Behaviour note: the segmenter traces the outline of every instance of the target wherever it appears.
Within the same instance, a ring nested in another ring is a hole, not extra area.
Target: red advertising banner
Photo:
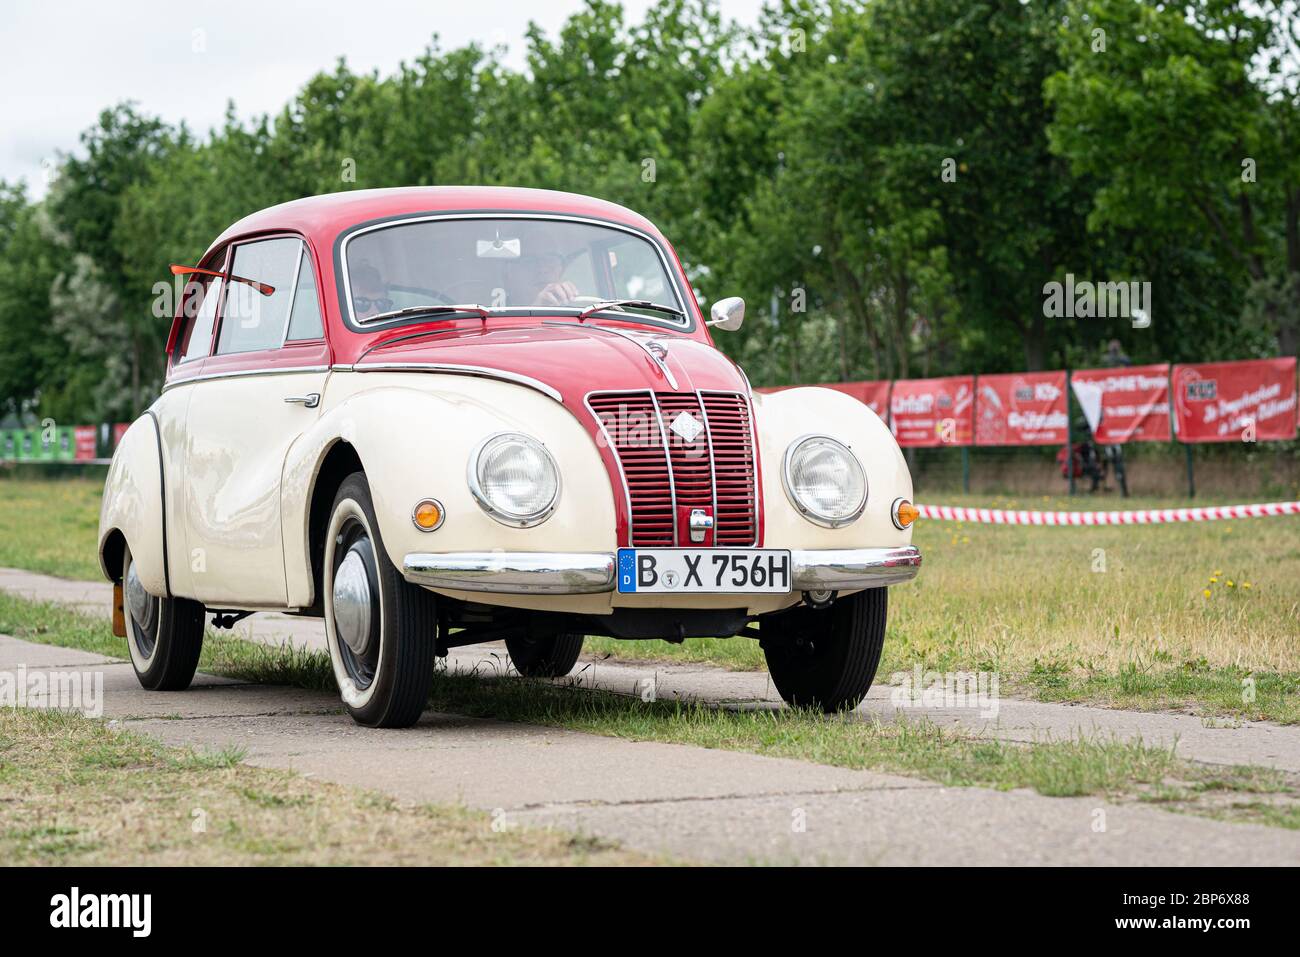
[[[74,458],[79,461],[95,459],[96,451],[96,435],[97,431],[95,426],[76,426],[73,431],[75,444]]]
[[[818,383],[810,387],[827,388],[846,393],[867,405],[879,416],[883,419],[888,413],[890,386],[889,380],[833,383]],[[762,387],[755,390],[764,393],[774,393],[793,388],[801,388],[810,386],[780,386],[776,387]]]
[[[1114,445],[1140,441],[1171,441],[1168,385],[1169,369],[1168,363],[1117,368],[1079,370],[1071,373],[1071,386],[1099,445]]]
[[[974,375],[932,379],[900,380],[893,382],[890,404],[890,424],[899,446],[972,445],[974,429]]]
[[[1174,367],[1171,380],[1178,438],[1183,442],[1265,441],[1294,439],[1297,433],[1297,362],[1295,356],[1286,358],[1178,365]]]
[[[112,440],[112,448],[115,450],[120,443],[122,438],[130,427],[130,423],[117,423],[113,425]]]
[[[1064,445],[1067,439],[1068,403],[1066,392],[1066,372],[1034,372],[978,376],[975,444],[983,446]]]

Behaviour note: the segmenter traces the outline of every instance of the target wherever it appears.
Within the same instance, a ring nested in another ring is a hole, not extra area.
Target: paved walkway
[[[293,769],[324,780],[371,788],[408,801],[459,802],[489,811],[508,825],[551,825],[620,841],[629,846],[693,860],[733,863],[985,864],[1300,864],[1300,832],[1218,822],[1137,805],[1108,805],[1093,798],[1047,798],[1031,792],[952,788],[905,777],[725,751],[643,742],[431,712],[413,730],[383,731],[359,728],[342,712],[335,694],[240,683],[202,674],[188,693],[149,693],[139,688],[129,665],[92,654],[0,637],[0,669],[94,669],[104,674],[105,716],[173,744],[203,747],[241,746],[250,764]],[[1148,741],[1178,738],[1178,751],[1199,760],[1267,763],[1291,769],[1300,767],[1297,729],[1263,725],[1213,730],[1184,715],[1149,715],[1003,700],[996,722],[963,712],[924,712],[933,719],[979,723],[986,733],[1021,740],[1076,733],[1140,734]],[[656,678],[660,697],[676,694],[712,701],[773,702],[765,675],[700,668],[588,662],[583,681],[629,692],[645,677]],[[0,570],[0,589],[107,613],[107,587]],[[256,640],[319,641],[318,623],[259,615],[247,623]],[[484,646],[459,650],[452,664],[459,668],[503,666],[503,651]],[[892,719],[889,687],[880,687],[862,705],[862,713]]]

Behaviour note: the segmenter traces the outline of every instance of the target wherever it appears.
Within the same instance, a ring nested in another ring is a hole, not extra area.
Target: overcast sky
[[[523,34],[532,19],[553,37],[566,18],[582,7],[581,0],[325,0],[230,0],[201,9],[191,4],[150,0],[110,3],[81,0],[0,0],[0,34],[5,41],[0,61],[0,180],[26,180],[31,196],[44,194],[44,169],[60,152],[76,150],[80,132],[95,122],[100,110],[124,99],[136,100],[144,111],[204,133],[222,120],[227,101],[233,99],[241,116],[277,112],[308,78],[344,56],[353,71],[390,73],[400,61],[414,59],[437,32],[443,50],[475,42],[509,47],[508,64],[523,66]],[[723,16],[748,24],[756,23],[762,0],[719,0]],[[623,0],[627,22],[638,22],[652,0]],[[195,53],[195,38],[201,38],[204,49]]]

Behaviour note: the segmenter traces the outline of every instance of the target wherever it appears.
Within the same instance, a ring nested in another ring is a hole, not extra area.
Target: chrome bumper
[[[410,582],[432,588],[510,594],[587,594],[614,591],[616,559],[615,553],[462,552],[458,553],[411,553],[404,558],[404,577]],[[835,550],[792,550],[793,591],[849,591],[901,583],[915,577],[922,561],[916,546]]]

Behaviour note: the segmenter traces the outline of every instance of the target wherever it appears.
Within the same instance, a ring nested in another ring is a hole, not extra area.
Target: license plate
[[[676,593],[699,594],[722,593],[787,593],[791,591],[791,559],[789,550],[763,549],[666,549],[624,548],[618,550],[618,573],[617,590],[621,593]]]

